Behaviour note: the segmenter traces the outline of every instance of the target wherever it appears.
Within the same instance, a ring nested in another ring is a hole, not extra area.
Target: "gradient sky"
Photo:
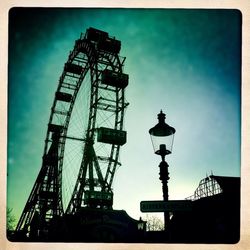
[[[229,176],[240,176],[241,76],[241,13],[235,10],[113,9],[35,9],[18,8],[10,10],[8,110],[8,182],[7,193],[8,205],[18,220],[41,166],[44,143],[50,111],[60,75],[69,53],[73,48],[75,40],[90,27],[103,30],[122,41],[121,55],[126,57],[125,73],[129,74],[129,85],[126,92],[126,99],[130,104],[125,115],[125,129],[127,133],[127,144],[122,147],[120,158],[123,165],[117,169],[113,185],[114,193],[114,209],[125,209],[136,220],[141,215],[139,206],[140,200],[153,200],[162,199],[162,191],[158,173],[159,156],[154,155],[148,130],[157,123],[157,115],[161,109],[166,113],[166,122],[175,128],[176,132],[172,155],[166,157],[170,166],[169,199],[183,199],[193,194],[200,180],[210,174]]]

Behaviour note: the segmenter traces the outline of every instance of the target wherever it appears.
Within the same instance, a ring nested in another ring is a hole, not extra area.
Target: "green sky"
[[[8,94],[8,206],[12,208],[18,219],[24,206],[40,168],[48,120],[58,81],[69,53],[73,48],[75,40],[90,27],[103,30],[122,41],[121,55],[126,57],[125,70],[130,80],[125,97],[130,104],[126,112],[125,121],[125,128],[128,134],[127,144],[122,148],[120,158],[123,165],[118,169],[114,182],[114,208],[126,210],[134,219],[140,216],[139,205],[140,201],[162,199],[161,184],[158,178],[158,165],[160,158],[154,155],[148,131],[157,121],[157,115],[161,108],[167,115],[167,122],[176,129],[173,153],[167,158],[170,174],[169,191],[170,199],[182,199],[193,194],[200,180],[213,171],[214,175],[240,176],[241,76],[241,13],[235,10],[113,9],[77,9],[16,8],[9,10],[9,71]]]

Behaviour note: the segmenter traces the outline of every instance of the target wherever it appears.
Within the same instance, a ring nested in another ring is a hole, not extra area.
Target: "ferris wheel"
[[[32,225],[32,221],[44,221],[45,225],[54,215],[73,214],[83,207],[111,209],[113,204],[113,195],[112,184],[117,167],[121,165],[119,157],[120,147],[126,143],[126,132],[123,128],[125,110],[128,105],[125,99],[125,89],[128,84],[128,75],[123,72],[125,58],[120,56],[121,42],[112,37],[106,32],[92,28],[89,28],[75,43],[74,48],[70,52],[59,81],[51,110],[45,142],[42,166],[38,176],[17,226],[16,230]]]

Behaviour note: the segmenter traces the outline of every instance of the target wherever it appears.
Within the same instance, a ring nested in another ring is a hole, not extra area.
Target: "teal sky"
[[[122,147],[120,158],[122,165],[116,173],[113,185],[114,191],[114,209],[126,209],[129,215],[137,219],[141,215],[139,206],[140,200],[152,200],[163,199],[158,166],[161,157],[154,155],[148,131],[157,121],[157,115],[161,109],[166,113],[167,123],[175,128],[176,132],[172,155],[166,157],[170,166],[169,199],[182,199],[193,194],[200,180],[212,171],[214,175],[240,176],[241,76],[241,14],[236,10],[119,9],[37,9],[15,8],[9,12],[9,71],[8,94],[8,175],[7,192],[8,206],[12,208],[18,220],[41,166],[41,162],[48,120],[58,81],[69,53],[73,48],[75,40],[90,27],[103,30],[122,41],[121,55],[126,57],[125,73],[129,74],[129,85],[126,92],[126,99],[130,103],[125,116],[125,129],[127,133],[127,144]]]

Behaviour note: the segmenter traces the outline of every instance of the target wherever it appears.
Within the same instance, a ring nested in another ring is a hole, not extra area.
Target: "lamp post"
[[[172,153],[173,139],[174,139],[175,129],[167,124],[165,122],[166,115],[161,110],[159,114],[158,115],[158,124],[157,124],[152,128],[149,131],[151,138],[155,154],[160,155],[162,159],[162,160],[159,165],[160,171],[159,176],[160,174],[160,179],[162,183],[163,199],[164,201],[168,201],[168,186],[169,174],[168,169],[169,165],[168,164],[165,160],[165,156]],[[169,219],[169,212],[164,212],[164,227],[166,231],[166,225],[168,225]]]

